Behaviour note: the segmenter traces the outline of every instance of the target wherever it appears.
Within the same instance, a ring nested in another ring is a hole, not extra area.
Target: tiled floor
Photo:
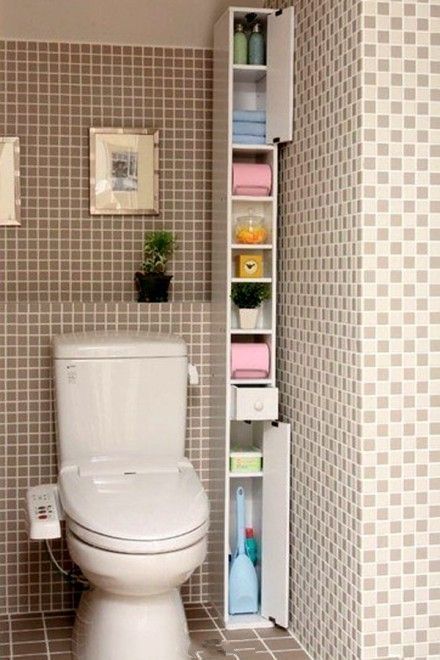
[[[213,607],[201,605],[190,605],[186,609],[192,644],[192,657],[199,660],[207,660],[211,658],[227,657],[238,660],[248,660],[252,658],[258,660],[308,660],[308,656],[302,651],[297,643],[285,630],[277,628],[254,631],[226,631],[222,627]],[[16,660],[21,657],[30,660],[71,660],[70,642],[73,620],[73,613],[48,613],[5,617],[1,618],[0,647],[0,659],[5,660]],[[146,660],[153,660],[146,656]]]

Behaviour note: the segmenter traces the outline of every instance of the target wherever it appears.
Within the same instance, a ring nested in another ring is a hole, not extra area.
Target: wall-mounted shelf
[[[223,484],[225,497],[216,502],[216,520],[220,519],[224,505],[224,529],[211,532],[224,537],[222,583],[214,586],[218,608],[223,612],[226,628],[268,628],[276,624],[287,627],[288,620],[289,509],[289,476],[290,426],[275,421],[278,415],[278,393],[275,376],[276,334],[277,199],[278,191],[278,144],[291,139],[293,120],[293,7],[280,10],[230,7],[216,23],[214,35],[213,206],[213,341],[214,387],[213,462],[216,482]],[[246,490],[246,526],[251,527],[260,546],[260,610],[253,614],[229,614],[229,548],[235,549],[236,538],[235,511],[235,493],[239,485]],[[234,25],[254,10],[262,26],[266,41],[267,66],[233,65]],[[270,299],[263,302],[256,329],[239,328],[240,316],[230,298],[232,283],[266,283],[271,289]],[[268,196],[232,195],[232,166],[234,162],[252,165],[259,164],[270,165],[273,185]],[[265,112],[266,122],[266,144],[238,144],[233,142],[233,114],[235,110]],[[253,473],[230,473],[231,438],[235,446],[257,447],[263,455],[263,470]],[[236,229],[248,214],[262,215],[267,233],[267,244],[236,244]],[[250,258],[260,251],[262,258],[261,278],[241,278],[237,256],[241,250]],[[251,354],[243,373],[269,373],[269,377],[256,379],[231,379],[232,343],[235,355]],[[258,368],[256,355],[268,354],[269,368]],[[245,348],[234,344],[254,344]]]

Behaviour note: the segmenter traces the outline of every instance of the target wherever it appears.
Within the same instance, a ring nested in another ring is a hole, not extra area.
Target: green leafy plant
[[[259,307],[265,299],[270,298],[270,287],[267,283],[249,282],[245,282],[241,283],[233,283],[231,289],[231,298],[233,302],[238,308],[245,309],[254,309]]]
[[[144,241],[144,256],[143,267],[145,273],[152,273],[163,274],[166,270],[168,260],[177,248],[176,241],[172,232],[165,230],[158,230],[146,234]]]

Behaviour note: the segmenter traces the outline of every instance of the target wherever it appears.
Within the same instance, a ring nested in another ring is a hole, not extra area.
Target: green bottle
[[[248,52],[248,43],[247,38],[244,32],[243,25],[240,23],[238,23],[235,28],[234,41],[234,64],[247,64]]]
[[[262,32],[260,24],[256,23],[253,27],[252,33],[249,39],[249,56],[248,60],[249,64],[254,65],[265,65],[265,41]]]

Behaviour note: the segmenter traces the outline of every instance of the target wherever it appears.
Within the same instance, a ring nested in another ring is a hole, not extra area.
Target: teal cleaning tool
[[[243,487],[238,487],[236,493],[236,513],[237,535],[237,548],[231,566],[229,578],[229,614],[245,614],[256,613],[258,610],[258,577],[254,566],[251,560],[245,553],[245,495]]]

